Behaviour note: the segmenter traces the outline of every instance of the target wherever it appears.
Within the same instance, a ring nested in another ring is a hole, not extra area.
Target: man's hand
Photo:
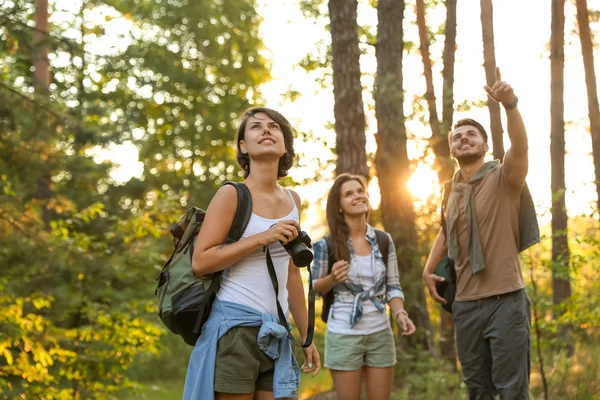
[[[348,278],[349,268],[349,262],[341,260],[333,264],[331,275],[336,283],[341,283],[345,282]]]
[[[492,87],[485,85],[484,88],[488,94],[494,101],[502,103],[504,105],[509,106],[513,104],[515,100],[514,89],[506,82],[502,81],[499,68],[497,66],[496,71],[496,81]]]
[[[429,290],[431,296],[437,303],[445,304],[448,302],[438,294],[436,286],[436,282],[444,282],[445,279],[443,277],[430,273],[432,274],[427,273],[423,275],[423,280],[425,284]]]

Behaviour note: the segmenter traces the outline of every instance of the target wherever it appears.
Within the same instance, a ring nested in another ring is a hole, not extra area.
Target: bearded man
[[[471,119],[459,120],[449,135],[450,152],[460,167],[448,188],[447,205],[443,207],[443,226],[436,239],[424,269],[423,279],[433,299],[441,303],[447,303],[436,290],[436,283],[445,280],[434,273],[438,264],[446,257],[454,262],[456,293],[451,308],[453,317],[457,352],[470,399],[493,399],[499,394],[502,399],[529,399],[530,345],[531,322],[529,300],[526,293],[519,252],[539,241],[539,230],[532,201],[525,182],[528,170],[528,141],[524,122],[517,107],[518,99],[510,85],[502,80],[497,69],[495,85],[484,87],[490,97],[504,106],[507,118],[507,129],[511,144],[502,162],[495,160],[486,162],[484,158],[489,149],[487,133],[481,124]]]

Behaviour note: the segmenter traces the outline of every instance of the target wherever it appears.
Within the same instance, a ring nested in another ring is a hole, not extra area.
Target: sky
[[[502,79],[511,84],[519,98],[519,107],[528,129],[530,166],[528,180],[542,223],[549,221],[548,209],[551,203],[550,184],[550,74],[549,48],[551,0],[503,0],[494,2],[494,25],[496,61],[502,72]],[[260,32],[267,49],[266,54],[272,61],[272,81],[261,88],[267,105],[282,111],[299,131],[311,131],[322,137],[326,137],[330,146],[334,144],[335,133],[325,128],[328,122],[333,122],[333,93],[331,88],[323,90],[315,80],[316,74],[308,74],[297,65],[298,61],[316,48],[319,40],[330,43],[330,37],[321,24],[305,19],[297,7],[297,0],[280,0],[274,3],[263,0],[258,13],[264,18]],[[594,174],[591,153],[591,140],[588,129],[587,99],[580,45],[576,29],[575,6],[567,1],[566,10],[565,71],[565,112],[567,153],[565,157],[567,207],[571,216],[592,212],[591,203],[595,200]],[[457,44],[455,74],[455,102],[483,100],[487,97],[482,86],[486,83],[483,62],[479,0],[460,0],[457,11]],[[426,90],[419,53],[405,57],[404,73],[406,97],[421,96]],[[436,178],[428,163],[430,159],[415,166],[417,172],[409,184],[417,202],[433,192],[438,193]],[[423,154],[426,139],[430,134],[429,128],[415,123],[407,123],[407,129],[417,138],[409,144],[409,156],[416,160]],[[324,197],[331,181],[297,188],[300,193],[311,205]],[[408,2],[405,14],[405,38],[418,42],[413,0]],[[490,119],[486,108],[455,113],[455,121],[464,117],[472,117],[488,128]],[[359,0],[358,24],[376,26],[376,13]],[[375,151],[373,114],[370,110],[367,131],[368,151]],[[376,66],[373,54],[361,57],[361,69],[363,73],[373,72]],[[428,24],[439,25],[445,18],[444,10],[427,14]],[[307,150],[314,158],[318,155],[315,144],[296,141],[297,150]],[[284,100],[283,94],[291,87],[300,91],[301,97],[294,102]],[[434,65],[435,84],[438,95],[441,84],[441,61]],[[292,174],[295,178],[310,176],[312,171],[298,167]],[[441,54],[443,41],[432,46],[432,57]],[[378,192],[373,186],[370,191],[373,206],[378,204]],[[363,77],[363,86],[372,87],[372,77]],[[600,8],[600,1],[588,1],[591,9]],[[600,54],[595,53],[596,71],[598,71]],[[597,25],[592,25],[592,32],[600,33]],[[505,133],[505,148],[511,143]],[[320,154],[326,157],[329,153],[323,149]],[[504,128],[506,122],[503,112]]]

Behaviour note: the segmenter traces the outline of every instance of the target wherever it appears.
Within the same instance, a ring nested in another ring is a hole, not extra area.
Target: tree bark
[[[450,131],[453,123],[454,101],[453,95],[454,77],[454,70],[456,46],[457,22],[457,0],[446,0],[446,23],[445,40],[443,58],[443,107],[442,132],[447,135]],[[449,145],[448,140],[445,140],[445,146],[449,155]],[[454,171],[454,163],[452,163],[452,171]]]
[[[37,86],[36,89],[45,95],[48,92],[50,83],[50,74],[48,56],[47,38],[49,25],[48,20],[48,0],[36,0],[35,5],[35,29],[33,35],[33,61],[35,69],[34,76],[34,80]]]
[[[565,201],[565,186],[564,163],[565,150],[564,129],[564,33],[565,19],[564,12],[565,0],[552,0],[551,45],[551,175],[552,207],[552,256],[553,266],[552,271],[553,303],[557,306],[570,296],[571,292],[569,277],[569,262],[570,254],[567,239],[567,215]]]
[[[435,166],[441,188],[444,182],[452,178],[454,171],[454,163],[450,157],[448,135],[452,122],[454,106],[453,100],[454,67],[456,35],[456,0],[449,0],[446,4],[447,10],[445,40],[443,59],[443,120],[440,124],[437,111],[435,91],[433,82],[432,63],[429,48],[429,37],[426,22],[426,13],[424,0],[416,0],[416,12],[420,43],[420,49],[426,84],[426,98],[429,110],[429,121],[432,134],[430,141],[435,157]],[[443,357],[456,367],[456,356],[452,317],[450,313],[442,310],[440,315],[441,321],[440,346],[440,352]]]
[[[376,166],[382,200],[381,202],[382,218],[386,231],[391,234],[397,249],[399,268],[401,272],[403,288],[407,298],[406,309],[419,330],[414,341],[431,351],[430,324],[423,287],[420,278],[421,274],[418,254],[415,221],[412,196],[407,187],[407,182],[410,176],[410,162],[407,152],[407,138],[403,108],[404,97],[402,68],[403,60],[403,21],[405,4],[403,0],[378,0],[378,25],[376,55],[377,61],[377,69],[375,95],[375,105],[378,131],[377,136]]]
[[[597,196],[597,203],[596,210],[600,219],[600,113],[594,65],[593,43],[589,23],[589,16],[587,0],[576,0],[578,25],[583,59],[588,100],[588,111],[590,122],[590,129],[592,141],[592,151],[594,164]]]
[[[47,43],[49,26],[48,0],[36,0],[34,17],[35,23],[35,29],[33,35],[33,51],[32,58],[34,69],[33,79],[36,92],[42,98],[47,99],[49,94],[50,78]],[[48,171],[43,171],[38,178],[36,184],[35,198],[41,200],[41,216],[45,227],[48,231],[50,227],[51,214],[48,208],[50,199],[52,196],[51,177]],[[48,120],[40,120],[39,116],[45,114],[35,107],[36,124],[40,137],[40,141],[49,143],[50,139],[50,135],[47,125]]]
[[[358,40],[357,11],[357,0],[329,0],[330,30],[332,42],[332,51],[335,130],[336,134],[336,151],[337,155],[336,174],[347,172],[360,175],[369,178],[369,170],[366,157],[365,115],[363,105],[360,66],[360,54]]]
[[[496,68],[495,51],[493,27],[493,11],[492,0],[480,0],[481,10],[481,17],[485,75],[486,73],[486,81],[488,86],[492,87],[495,82],[495,74]],[[499,104],[488,97],[487,104],[490,115],[491,139],[492,137],[493,153],[494,159],[503,160],[504,155],[503,132]]]
[[[433,81],[432,63],[429,50],[429,37],[426,22],[424,0],[417,0],[415,4],[420,44],[420,50],[426,86],[425,98],[428,104],[429,116],[429,123],[432,134],[431,133],[430,143],[435,156],[435,163],[434,167],[437,172],[440,181],[448,180],[447,169],[443,166],[447,165],[443,160],[448,157],[449,152],[444,147],[444,143],[448,149],[448,142],[447,137],[443,132],[438,116],[435,91]]]

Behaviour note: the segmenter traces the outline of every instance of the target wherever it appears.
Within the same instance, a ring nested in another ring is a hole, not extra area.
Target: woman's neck
[[[361,213],[361,215],[351,216],[346,215],[345,218],[346,223],[349,229],[349,234],[348,232],[349,237],[356,237],[365,236],[367,228],[366,215]]]
[[[274,193],[279,190],[278,179],[278,163],[263,163],[252,161],[251,166],[250,173],[245,182],[248,186],[256,189],[262,192],[269,193]]]

